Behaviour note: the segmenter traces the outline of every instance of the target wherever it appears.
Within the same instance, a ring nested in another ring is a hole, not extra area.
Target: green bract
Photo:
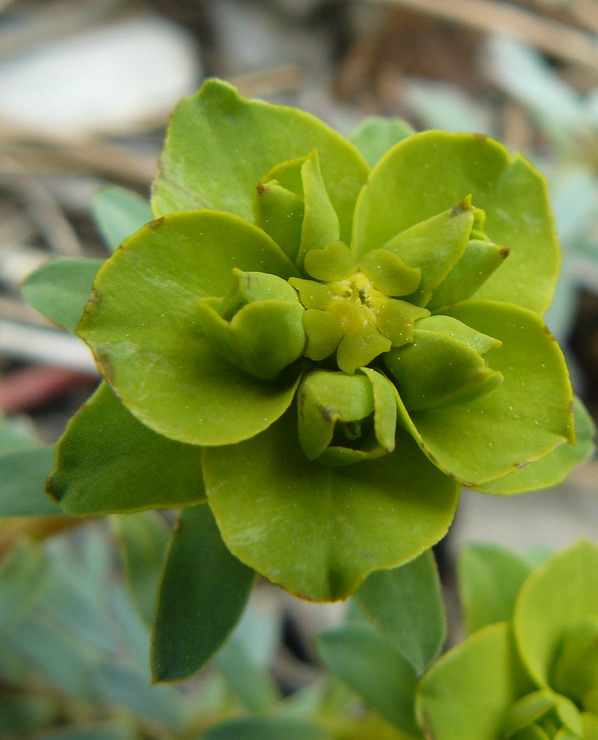
[[[228,84],[209,80],[198,94],[183,101],[174,113],[153,196],[155,220],[127,239],[99,271],[78,333],[89,345],[114,396],[91,404],[68,428],[50,488],[69,513],[115,510],[114,488],[108,503],[69,452],[88,439],[87,415],[102,413],[105,429],[119,416],[138,451],[149,433],[157,468],[168,467],[171,452],[187,476],[194,473],[192,449],[199,447],[207,500],[226,546],[239,560],[292,592],[314,600],[345,599],[371,571],[399,566],[423,552],[444,535],[453,517],[460,484],[507,494],[556,482],[588,451],[589,433],[575,448],[571,388],[561,352],[540,318],[551,299],[558,268],[558,252],[544,181],[528,162],[486,137],[433,132],[412,135],[404,125],[383,130],[397,142],[370,171],[360,150],[315,118],[294,109],[244,99]],[[167,506],[170,488],[125,495],[123,509],[154,500]],[[362,127],[356,140],[370,162],[381,145]],[[200,502],[204,491],[199,475],[187,503]],[[186,502],[179,486],[173,487],[173,506]],[[119,483],[126,486],[126,449]],[[157,488],[170,476],[156,475]]]
[[[436,740],[593,740],[598,737],[598,546],[581,541],[556,555],[530,575],[524,576],[524,560],[512,554],[492,567],[506,576],[513,574],[513,583],[501,583],[496,592],[520,585],[509,606],[493,613],[492,598],[485,600],[475,583],[471,584],[481,603],[470,603],[478,628],[462,644],[450,651],[431,668],[419,685],[418,712],[420,723]],[[475,579],[475,571],[468,559],[464,582]],[[508,621],[497,621],[507,615]]]

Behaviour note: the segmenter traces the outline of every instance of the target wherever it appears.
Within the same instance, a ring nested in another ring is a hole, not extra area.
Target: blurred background
[[[94,196],[105,185],[121,185],[147,198],[170,111],[180,97],[196,90],[207,75],[233,81],[245,95],[300,106],[347,134],[368,114],[402,116],[417,129],[433,128],[488,133],[529,157],[548,178],[563,252],[563,275],[547,322],[566,350],[576,389],[596,419],[598,405],[598,0],[43,0],[0,0],[0,410],[41,446],[56,441],[68,419],[96,386],[97,376],[87,348],[27,307],[20,297],[20,283],[30,271],[54,256],[108,256],[94,217]],[[0,576],[0,631],[4,630],[0,664],[0,737],[59,738],[178,737],[187,723],[189,695],[204,718],[216,707],[236,707],[240,666],[222,659],[208,699],[197,699],[195,685],[180,692],[169,686],[150,691],[147,670],[148,633],[137,608],[128,604],[114,568],[114,536],[126,527],[161,561],[167,531],[150,514],[124,523],[91,523],[77,528],[77,535],[57,535],[44,542],[43,558],[51,572],[42,589],[31,575],[26,596]],[[555,491],[519,496],[508,501],[467,491],[446,548],[447,563],[461,543],[475,539],[502,542],[523,550],[533,545],[555,548],[584,535],[598,540],[597,467],[589,461]],[[314,678],[312,634],[335,618],[339,609],[313,609],[261,584],[250,617],[260,666],[269,662],[281,631],[286,635],[285,649],[276,651],[276,678],[282,689],[306,686]],[[24,536],[48,536],[54,524],[21,519],[0,525],[0,553],[17,554],[18,573],[39,574],[40,556],[20,547]]]

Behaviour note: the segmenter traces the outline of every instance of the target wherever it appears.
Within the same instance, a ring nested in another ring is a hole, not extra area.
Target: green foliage
[[[224,642],[240,617],[254,580],[253,572],[233,557],[223,544],[209,508],[205,505],[183,508],[174,530],[160,590],[154,635],[152,662],[154,675],[157,681],[182,679],[198,670]]]
[[[403,120],[395,118],[369,117],[364,120],[350,136],[349,139],[353,144],[364,156],[369,165],[373,167],[386,152],[398,142],[414,133],[413,128]]]
[[[418,717],[420,724],[438,740],[481,740],[537,738],[565,738],[591,740],[598,726],[598,594],[598,546],[585,541],[580,541],[555,555],[531,573],[524,560],[500,549],[477,546],[466,551],[463,559],[462,580],[472,633],[462,644],[451,650],[428,671],[418,688]]]
[[[108,248],[112,251],[118,248],[125,239],[152,219],[152,212],[149,204],[146,199],[134,192],[118,186],[109,186],[99,190],[94,197],[92,204],[92,213],[101,234]]]
[[[64,513],[45,492],[45,483],[54,463],[54,452],[50,446],[44,445],[28,433],[19,429],[0,416],[0,517],[29,516],[55,516]]]
[[[67,513],[75,515],[118,513],[157,507],[172,507],[197,503],[205,499],[198,448],[169,439],[154,432],[134,418],[104,382],[95,393],[70,421],[58,450],[57,469],[48,482],[49,490]]]
[[[344,680],[374,708],[389,721],[405,732],[420,737],[413,713],[414,699],[417,676],[412,667],[397,649],[392,647],[386,640],[367,625],[347,624],[328,631],[320,636],[318,640],[319,652],[325,664]]]
[[[85,258],[59,258],[42,266],[27,277],[22,286],[23,298],[33,307],[74,334],[84,309],[90,298],[93,281],[102,262],[98,260]]]
[[[500,545],[478,543],[463,547],[459,555],[459,585],[464,613],[465,628],[467,635],[487,625],[511,619],[513,615],[515,600],[523,583],[532,570],[532,562]]]
[[[91,348],[105,382],[70,423],[60,443],[49,489],[67,514],[88,515],[183,507],[171,542],[158,602],[154,647],[154,673],[159,680],[177,680],[201,668],[223,644],[239,618],[256,572],[294,594],[316,601],[343,599],[360,588],[357,598],[379,632],[370,627],[359,655],[350,653],[348,675],[353,686],[371,641],[376,655],[388,652],[388,677],[420,674],[438,652],[445,632],[434,563],[424,552],[444,536],[453,518],[460,484],[502,494],[556,482],[590,453],[592,426],[579,405],[573,424],[571,387],[562,354],[541,318],[554,292],[559,256],[545,183],[533,166],[487,137],[434,131],[416,135],[400,122],[367,121],[350,142],[302,111],[243,98],[230,85],[212,79],[174,111],[153,194],[154,220],[122,240],[147,214],[147,204],[122,191],[106,191],[96,199],[96,215],[111,246],[122,244],[95,275],[92,297],[82,311],[96,263],[53,262],[27,279],[24,296],[43,312],[79,334]],[[151,596],[165,549],[165,533],[155,519],[142,518],[120,526],[132,587],[141,613],[148,619],[155,609]],[[274,701],[264,681],[257,698],[244,698],[254,708]],[[479,609],[474,624],[508,608],[510,597],[487,613]],[[146,578],[141,576],[147,547],[155,547]],[[117,668],[112,680],[132,685],[125,668]],[[390,591],[402,607],[393,613],[384,598]],[[393,716],[400,730],[411,733],[413,725]],[[359,692],[372,702],[367,686],[360,678]],[[226,651],[215,659],[231,671]],[[387,694],[383,711],[389,716],[391,700]]]
[[[441,650],[446,634],[445,616],[437,570],[432,552],[428,551],[418,558],[400,568],[372,573],[357,590],[355,597],[363,610],[377,627],[401,652],[410,663],[417,674],[421,674]]]

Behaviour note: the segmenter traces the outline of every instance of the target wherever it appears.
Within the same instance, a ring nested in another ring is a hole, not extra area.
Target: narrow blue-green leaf
[[[432,551],[428,550],[419,557],[400,567],[389,570],[377,571],[369,575],[354,595],[363,610],[380,632],[399,649],[418,675],[423,672],[440,651],[446,635],[446,619],[436,564]]]
[[[160,591],[153,641],[152,664],[155,681],[167,681],[185,678],[200,669],[223,644],[240,617],[253,584],[254,572],[235,558],[225,547],[210,510],[206,505],[183,508],[173,535]]]
[[[45,316],[74,334],[85,307],[91,295],[93,281],[98,270],[102,264],[101,260],[85,258],[58,258],[41,266],[28,276],[22,286],[22,294],[25,301]]]
[[[327,631],[318,637],[317,643],[319,655],[327,667],[346,682],[363,698],[367,705],[376,710],[386,719],[404,732],[413,733],[419,736],[414,714],[415,691],[417,683],[417,677],[412,667],[396,648],[386,639],[369,626],[353,624],[347,624]]]
[[[58,689],[83,702],[97,703],[101,698],[94,684],[95,672],[95,662],[98,656],[97,647],[84,643],[62,628],[49,620],[46,611],[30,610],[25,617],[5,637],[18,651],[28,663],[40,672]]]
[[[238,634],[233,634],[226,643],[220,652],[214,657],[214,665],[223,673],[231,687],[246,707],[252,712],[264,712],[273,706],[280,697],[273,679],[269,673],[257,663]]]
[[[12,423],[0,412],[0,454],[19,449],[23,449],[39,447],[39,442],[30,434],[28,429],[23,429],[21,425]]]
[[[92,214],[102,237],[107,247],[113,251],[129,236],[154,218],[153,217],[149,202],[135,192],[119,186],[107,186],[96,193],[92,202]]]
[[[105,722],[98,724],[90,724],[80,725],[73,729],[62,729],[54,731],[44,732],[35,736],[37,740],[137,740],[139,736],[137,724],[132,718],[127,720],[121,720]]]
[[[56,466],[47,487],[67,513],[80,516],[136,511],[152,508],[166,508],[197,503],[205,498],[198,447],[173,441],[154,432],[136,419],[115,396],[106,384],[102,384],[96,392],[70,421],[58,445]]]
[[[162,723],[174,730],[182,730],[185,723],[185,716],[188,711],[182,695],[174,686],[153,686],[149,675],[141,672],[127,665],[111,662],[98,666],[97,683],[104,696],[108,701],[125,707],[136,714]]]
[[[15,449],[0,455],[0,517],[25,516],[47,516],[64,514],[58,506],[46,493],[45,488],[46,480],[52,469],[54,460],[54,452],[51,446]]]
[[[17,622],[39,594],[47,575],[47,564],[40,544],[33,541],[23,540],[10,550],[0,561],[0,632],[8,628]]]
[[[476,543],[463,546],[459,556],[458,573],[460,594],[464,612],[466,632],[471,633],[487,625],[512,619],[516,598],[522,584],[533,569],[530,560],[502,546],[488,543]]]
[[[369,165],[373,167],[378,161],[390,148],[403,139],[415,133],[414,129],[405,121],[399,118],[393,118],[378,116],[372,116],[364,119],[348,138],[351,143],[363,154]]]
[[[247,717],[230,720],[209,729],[202,734],[202,740],[283,740],[333,740],[330,731],[308,720],[290,717]]]
[[[147,511],[138,513],[111,517],[111,521],[118,537],[125,566],[126,582],[135,603],[140,613],[147,623],[151,623],[154,617],[158,591],[169,540],[169,530],[163,518],[156,511]]]

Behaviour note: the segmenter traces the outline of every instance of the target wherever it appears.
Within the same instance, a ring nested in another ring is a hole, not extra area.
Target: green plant
[[[528,560],[497,547],[472,547],[463,551],[461,578],[469,634],[463,643],[452,649],[431,668],[419,686],[418,713],[420,724],[431,736],[440,740],[493,740],[500,738],[517,740],[553,738],[576,740],[589,740],[598,736],[598,662],[597,658],[598,610],[596,575],[598,571],[598,546],[581,541],[553,556],[534,571]]]
[[[314,600],[338,600],[356,592],[373,622],[395,624],[384,608],[387,590],[414,577],[405,614],[417,614],[417,602],[434,582],[425,552],[444,535],[454,515],[460,485],[505,495],[555,484],[591,452],[592,427],[581,404],[575,403],[562,353],[542,322],[558,274],[559,256],[544,180],[526,160],[484,136],[429,132],[414,134],[400,122],[367,121],[350,142],[300,110],[243,99],[231,86],[212,79],[196,95],[183,101],[174,113],[152,199],[154,220],[129,237],[104,264],[96,260],[55,260],[37,271],[23,285],[25,300],[89,343],[105,381],[67,426],[48,488],[66,514],[80,516],[133,512],[154,508],[181,508],[170,542],[155,615],[152,669],[157,680],[182,679],[202,667],[223,644],[240,617],[257,572],[293,593]],[[100,196],[96,211],[113,246],[147,216],[146,204],[130,194],[114,190]],[[440,649],[443,622],[436,620],[428,643],[400,644],[417,677]],[[379,160],[381,141],[396,142]]]

